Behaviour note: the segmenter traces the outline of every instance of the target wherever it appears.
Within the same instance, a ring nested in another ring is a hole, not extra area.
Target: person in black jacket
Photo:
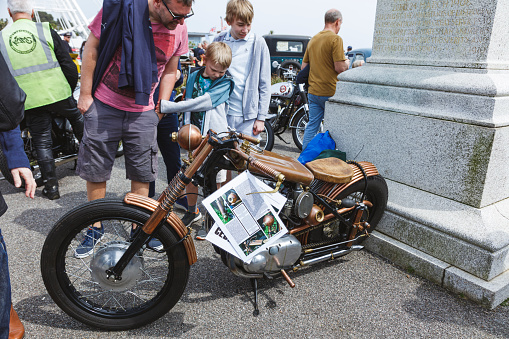
[[[3,37],[0,41],[2,54],[17,82],[27,95],[25,106],[26,123],[30,131],[36,152],[36,156],[44,184],[43,194],[52,201],[60,197],[52,148],[52,114],[57,113],[70,121],[74,134],[80,141],[83,134],[84,119],[78,109],[72,94],[77,84],[78,78],[77,68],[69,54],[66,44],[54,30],[50,28],[48,23],[38,23],[32,22],[34,13],[29,0],[7,0],[8,10],[13,20],[13,24],[5,28],[2,32]],[[50,32],[53,44],[45,41]]]
[[[33,199],[36,187],[28,159],[24,151],[23,144],[19,127],[14,128],[16,129],[0,132],[0,143],[3,153],[6,157],[8,166],[11,170],[16,188],[22,185],[21,178],[25,180],[25,195]],[[13,331],[17,330],[19,334],[24,332],[23,326],[12,308],[11,299],[11,292],[10,281],[7,258],[6,246],[0,228],[0,338],[9,338],[14,334]],[[23,108],[20,109],[18,103],[12,101],[14,97],[22,103],[24,96],[19,96],[20,90],[9,71],[2,55],[0,53],[0,76],[3,82],[8,82],[10,85],[7,90],[0,91],[0,106],[2,110],[18,110],[15,112],[8,112],[12,114],[23,114]],[[0,192],[0,216],[4,214],[7,209],[7,205]],[[13,316],[11,320],[11,313]]]

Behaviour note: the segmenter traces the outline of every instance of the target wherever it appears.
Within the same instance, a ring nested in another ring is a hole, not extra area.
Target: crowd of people
[[[185,122],[196,125],[204,135],[210,127],[217,132],[226,131],[228,126],[242,133],[256,137],[263,131],[270,100],[271,72],[269,51],[263,37],[251,32],[254,15],[253,5],[247,0],[228,0],[225,20],[231,29],[218,35],[212,43],[203,42],[192,51],[197,68],[187,78],[185,100],[174,103],[175,89],[183,83],[179,57],[188,53],[188,36],[185,21],[193,15],[193,0],[104,1],[103,6],[89,26],[91,34],[80,50],[82,60],[80,95],[77,103],[71,96],[78,80],[76,67],[69,55],[69,34],[64,34],[64,40],[46,23],[33,23],[34,10],[31,0],[7,0],[8,11],[14,22],[2,31],[0,41],[2,78],[12,77],[26,94],[24,107],[27,124],[33,139],[44,183],[43,194],[51,201],[60,197],[51,146],[51,113],[58,113],[69,120],[80,143],[76,173],[86,181],[86,194],[89,201],[106,197],[106,182],[110,179],[118,143],[123,141],[126,177],[131,183],[131,192],[145,196],[154,196],[153,183],[157,177],[159,148],[165,161],[168,183],[181,168],[179,145],[170,142],[170,134],[178,130],[177,112],[185,112]],[[344,53],[342,40],[338,35],[342,21],[341,13],[334,8],[326,12],[324,29],[312,38],[305,53],[302,68],[309,64],[309,86],[310,120],[305,131],[303,150],[316,134],[324,115],[324,104],[335,92],[338,74],[348,69],[349,62]],[[17,186],[21,185],[20,175],[25,179],[26,195],[34,198],[35,183],[23,152],[19,128],[9,131],[1,131],[0,138]],[[0,232],[0,338],[6,338],[13,329],[20,327],[19,319],[12,312],[6,248]],[[196,202],[198,188],[191,183],[186,188],[187,196],[176,201],[187,210],[182,220],[186,226],[203,219]],[[99,222],[89,226],[87,235],[74,254],[78,259],[89,256],[104,235],[104,226]],[[215,179],[218,186],[231,179],[231,173],[220,171]],[[208,231],[203,224],[196,233],[196,239],[203,240]],[[163,247],[154,237],[149,246],[156,249]],[[0,194],[0,212],[5,212],[6,207]],[[17,44],[9,43],[17,37],[21,41],[33,43]],[[137,232],[137,225],[132,224],[131,234]]]

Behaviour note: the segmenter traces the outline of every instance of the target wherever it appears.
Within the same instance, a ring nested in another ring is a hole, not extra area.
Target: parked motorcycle
[[[173,136],[182,148],[192,152],[185,165],[157,200],[130,193],[123,200],[105,199],[91,201],[73,209],[60,218],[48,235],[41,253],[41,270],[46,289],[56,304],[68,314],[83,323],[107,330],[123,330],[136,328],[154,321],[172,309],[181,297],[186,287],[190,268],[197,260],[191,232],[172,211],[177,198],[183,194],[186,185],[191,181],[202,187],[206,197],[216,190],[216,173],[222,169],[242,171],[247,169],[285,196],[287,200],[279,215],[289,232],[248,262],[244,262],[219,247],[215,247],[225,265],[236,275],[251,279],[254,288],[255,306],[254,315],[258,314],[257,279],[282,276],[291,286],[295,286],[287,271],[295,271],[312,264],[331,260],[362,249],[361,243],[377,225],[385,210],[388,196],[387,185],[373,164],[366,162],[344,162],[336,158],[315,160],[304,166],[292,158],[261,149],[254,145],[259,140],[233,131],[217,134],[210,130],[203,140],[196,126],[186,125]],[[75,251],[85,238],[90,225],[99,222],[103,225],[104,234],[99,234],[89,257],[77,256]],[[151,238],[157,238],[164,246],[161,251],[149,246]],[[207,214],[205,218],[206,225],[210,227],[213,218]],[[134,225],[139,225],[138,232],[131,232]]]
[[[290,65],[289,68],[283,68],[277,61],[273,61],[273,67],[281,71],[283,76],[286,81],[275,84],[271,86],[271,99],[269,109],[268,122],[272,125],[273,131],[273,135],[277,136],[284,142],[288,144],[281,136],[288,128],[291,129],[293,141],[298,148],[302,151],[303,137],[305,128],[309,120],[309,108],[307,98],[307,91],[304,84],[296,84],[295,80],[297,75],[297,70]],[[320,130],[323,132],[323,123]]]
[[[56,166],[58,166],[77,159],[79,143],[72,130],[70,122],[66,119],[55,114],[52,123],[52,130],[53,154]],[[42,186],[43,183],[36,156],[36,151],[29,131],[24,119],[20,125],[21,135],[24,145],[24,149],[27,155],[35,179],[38,186]],[[0,146],[0,170],[5,179],[12,184],[14,184],[13,179],[4,154]]]

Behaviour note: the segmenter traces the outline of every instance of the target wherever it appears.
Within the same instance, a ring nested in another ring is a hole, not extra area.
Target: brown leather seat
[[[17,314],[11,304],[10,316],[9,331],[9,335],[8,339],[20,339],[24,337],[25,332],[24,327],[19,318]]]
[[[353,169],[345,162],[337,158],[331,157],[311,161],[305,164],[305,165],[313,174],[315,178],[323,181],[340,184],[349,182],[354,174]]]

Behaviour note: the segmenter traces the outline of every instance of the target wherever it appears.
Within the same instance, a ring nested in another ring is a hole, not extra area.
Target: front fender
[[[159,206],[159,202],[150,198],[136,194],[132,193],[127,193],[123,200],[127,204],[137,206],[151,212],[151,213]],[[185,237],[187,233],[187,229],[181,220],[176,214],[172,212],[167,219],[168,224],[172,227],[180,238],[181,239]],[[190,266],[197,262],[197,256],[194,243],[191,237],[188,236],[183,242],[187,255]]]

